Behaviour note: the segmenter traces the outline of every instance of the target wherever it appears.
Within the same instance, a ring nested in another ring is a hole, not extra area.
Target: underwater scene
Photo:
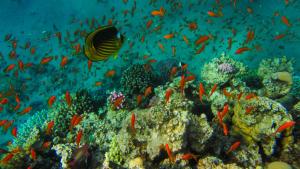
[[[0,169],[252,169],[300,169],[300,0],[69,0],[0,0],[0,7],[0,157]]]

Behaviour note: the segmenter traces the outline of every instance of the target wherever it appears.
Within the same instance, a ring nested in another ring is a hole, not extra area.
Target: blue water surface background
[[[236,0],[236,6],[229,0],[220,0],[219,6],[215,0],[128,0],[128,2],[120,0],[49,0],[45,1],[39,0],[1,0],[0,5],[0,50],[1,56],[0,60],[1,72],[0,92],[4,93],[10,90],[10,84],[19,95],[21,100],[21,107],[19,111],[28,106],[34,107],[29,114],[21,116],[7,107],[15,105],[14,95],[9,97],[9,102],[0,113],[0,119],[14,120],[13,126],[17,126],[40,109],[47,109],[47,99],[53,95],[58,96],[63,95],[66,91],[75,92],[80,89],[87,89],[93,92],[104,93],[108,90],[119,87],[119,78],[123,70],[133,63],[145,63],[144,55],[158,61],[171,58],[187,63],[190,71],[197,75],[198,80],[201,79],[200,74],[203,65],[224,52],[237,60],[241,61],[250,68],[256,68],[261,60],[267,58],[286,56],[290,59],[294,59],[295,75],[300,73],[300,0],[290,0],[287,5],[284,0],[249,0]],[[74,46],[78,44],[84,46],[84,37],[73,35],[76,30],[90,32],[100,26],[107,25],[110,19],[115,26],[125,35],[126,39],[117,59],[111,58],[104,62],[94,62],[90,71],[88,69],[87,59],[83,53],[76,54]],[[14,72],[17,68],[7,73],[1,71],[11,64],[18,64],[18,60],[34,64],[23,72],[19,71],[17,78]],[[246,39],[249,30],[253,30],[255,34],[255,39],[246,45],[252,50],[239,55],[234,54]],[[194,42],[202,35],[209,35],[213,37],[208,43],[200,54],[195,53],[201,46],[195,46]],[[7,34],[12,34],[12,39],[17,40],[16,58],[10,58],[9,54],[12,50],[11,42],[3,40]],[[6,133],[1,131],[1,143],[3,144],[12,139],[10,130]],[[151,16],[152,10],[159,10],[160,6],[165,9],[165,16]],[[53,56],[54,60],[46,65],[40,65],[40,61],[47,56]],[[36,52],[32,55],[29,50],[23,48],[26,42],[30,42],[32,47],[36,47]],[[217,17],[209,17],[207,11],[222,11],[223,16]],[[105,72],[112,69],[116,71],[116,75],[113,79],[105,77]],[[59,67],[63,55],[68,57],[68,64],[63,68]],[[291,24],[290,28],[281,21],[281,16],[286,16]],[[61,32],[62,36],[62,42],[60,45],[54,33]],[[197,30],[191,30],[188,25],[192,22],[197,23]],[[228,45],[227,39],[231,37],[233,41],[231,49],[227,49]],[[286,34],[284,38],[275,41],[274,37],[280,34]],[[162,38],[167,34],[174,33],[174,38],[170,39]],[[154,21],[148,29],[146,25],[149,20]],[[94,86],[97,81],[103,82],[102,86]],[[183,36],[187,37],[189,45],[183,40]],[[161,50],[158,44],[164,45],[164,51]],[[232,35],[232,29],[236,30],[236,35]],[[91,27],[93,18],[95,25]],[[176,54],[172,51],[176,47]],[[65,41],[67,36],[70,41]],[[159,26],[160,30],[154,30]]]

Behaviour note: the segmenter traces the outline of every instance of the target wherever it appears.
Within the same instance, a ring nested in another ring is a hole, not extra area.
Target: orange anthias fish
[[[244,97],[246,98],[244,99],[249,100],[254,98],[258,99],[257,95],[253,93],[250,93]]]
[[[56,96],[51,96],[48,100],[48,106],[51,107],[52,107],[52,106],[56,99]]]
[[[227,136],[229,132],[226,124],[224,123],[222,123],[223,131],[224,135]]]
[[[285,34],[280,34],[276,36],[275,35],[274,40],[278,40],[284,38],[285,36]]]
[[[4,70],[5,73],[7,73],[12,70],[14,69],[15,65],[16,64],[11,64],[7,66]]]
[[[245,47],[240,47],[242,48],[238,48],[235,52],[235,54],[241,54],[247,51],[251,50],[251,48]]]
[[[198,27],[196,22],[192,22],[188,24],[189,29],[192,30],[196,30],[197,28]]]
[[[249,30],[251,31],[248,31],[247,35],[247,39],[246,39],[245,43],[247,43],[253,40],[255,35],[253,30]]]
[[[193,160],[197,161],[197,156],[191,153],[185,153],[187,154],[183,154],[181,157],[182,160],[186,160],[195,159]]]
[[[140,105],[142,101],[143,95],[139,95],[136,97],[137,103],[137,105]]]
[[[183,39],[188,46],[189,42],[188,38],[184,35],[183,34]]]
[[[218,17],[220,16],[216,13],[212,11],[208,11],[207,14],[211,17]]]
[[[47,141],[42,144],[42,148],[47,149],[50,147],[51,143],[51,141]]]
[[[199,48],[196,52],[196,54],[199,54],[204,51],[204,50],[206,46],[204,43],[201,47],[202,48]]]
[[[47,136],[48,134],[49,136],[52,131],[52,129],[54,126],[54,121],[53,120],[49,122],[48,121],[46,132]]]
[[[152,87],[150,86],[148,87],[147,87],[144,93],[145,98],[146,97],[152,93]]]
[[[233,151],[237,149],[240,145],[240,141],[236,141],[236,142],[232,144],[228,151],[225,153],[228,154]]]
[[[135,122],[136,118],[134,113],[132,113],[131,118],[131,129],[132,133],[135,133]]]
[[[34,150],[32,147],[30,151],[31,157],[34,161],[35,160],[37,159],[35,150]]]
[[[184,94],[185,80],[185,76],[183,75],[181,76],[180,85],[180,89],[182,96]]]
[[[1,105],[7,104],[9,101],[7,98],[2,98],[2,100],[0,102]]]
[[[199,85],[199,98],[201,103],[203,104],[203,95],[205,94],[205,90],[203,85],[201,82]]]
[[[25,108],[19,113],[19,115],[23,115],[28,113],[33,109],[31,108],[33,107],[29,106]]]
[[[170,75],[170,79],[171,79],[176,75],[177,71],[177,67],[175,66],[171,68]]]
[[[160,7],[160,10],[154,10],[151,12],[152,16],[162,16],[160,17],[164,16],[165,12],[165,11],[163,7]]]
[[[286,122],[280,126],[279,127],[275,132],[273,135],[276,135],[274,134],[279,133],[286,129],[293,127],[296,123],[295,121],[288,121]]]
[[[150,20],[146,23],[146,27],[147,29],[151,27],[149,26],[151,26],[153,22],[154,21]]]
[[[247,108],[246,106],[245,114],[247,114],[251,113],[254,108],[253,106],[248,106]]]
[[[195,41],[195,45],[198,45],[207,41],[208,39],[209,41],[209,36],[203,35],[205,36],[201,36],[198,38],[199,39]]]
[[[88,69],[90,72],[92,65],[92,61],[90,60],[88,60]]]
[[[17,127],[14,127],[11,132],[12,136],[17,137]]]
[[[165,93],[165,97],[166,103],[168,103],[171,95],[172,95],[173,92],[172,89],[168,88],[170,89],[167,89]]]
[[[36,48],[35,47],[31,47],[30,50],[31,55],[34,55],[36,51]]]
[[[190,75],[189,77],[188,75],[185,79],[185,82],[187,82],[195,80],[195,76],[194,75]]]
[[[40,60],[40,64],[48,64],[51,60],[52,62],[53,57],[51,56],[47,57],[42,58],[41,62]]]
[[[75,52],[77,54],[79,54],[81,52],[81,48],[80,44],[78,44],[74,46]]]
[[[66,91],[65,95],[66,103],[69,105],[67,106],[71,106],[72,102],[71,96],[69,92],[70,91]]]
[[[170,39],[174,37],[174,33],[172,33],[164,35],[165,40],[166,39]]]
[[[12,153],[7,154],[3,159],[2,157],[1,163],[3,164],[7,164],[14,156],[14,154]]]
[[[20,71],[24,71],[24,63],[20,60],[18,60],[18,64]]]
[[[76,141],[77,147],[78,147],[81,141],[82,136],[83,132],[82,130],[79,130],[78,134],[77,132]]]
[[[229,110],[229,105],[227,104],[225,104],[223,108],[223,112],[222,110],[221,115],[222,118],[225,117]]]
[[[164,52],[165,49],[162,43],[158,42],[158,45],[162,52]]]
[[[209,97],[214,93],[217,88],[218,85],[216,84],[215,83],[211,90]]]
[[[175,161],[174,157],[172,153],[171,149],[170,149],[168,144],[166,144],[165,147],[165,149],[171,162],[174,163]]]
[[[291,25],[287,17],[286,16],[282,16],[281,19],[281,20],[286,26],[290,27]]]
[[[62,68],[67,64],[68,60],[67,56],[63,56],[62,60],[61,61],[60,65]]]
[[[115,76],[116,72],[116,71],[112,69],[113,70],[108,70],[105,74],[105,76],[110,78]]]

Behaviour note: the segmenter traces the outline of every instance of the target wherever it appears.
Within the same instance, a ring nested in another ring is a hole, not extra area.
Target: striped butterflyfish
[[[86,37],[85,44],[84,48],[86,57],[90,60],[93,61],[102,61],[107,60],[109,56],[116,55],[121,47],[123,43],[124,39],[123,35],[120,34],[117,29],[113,26],[105,26],[98,29],[91,33]]]

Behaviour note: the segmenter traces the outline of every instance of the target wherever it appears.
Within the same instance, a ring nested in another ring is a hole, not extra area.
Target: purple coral
[[[118,111],[120,109],[123,108],[124,105],[123,104],[125,101],[125,96],[120,92],[112,91],[114,92],[111,92],[109,97],[108,98],[111,104],[112,103]],[[114,104],[117,102],[119,102],[118,104]]]
[[[235,70],[234,66],[228,63],[223,63],[219,65],[218,66],[218,70],[224,73],[233,73]]]

